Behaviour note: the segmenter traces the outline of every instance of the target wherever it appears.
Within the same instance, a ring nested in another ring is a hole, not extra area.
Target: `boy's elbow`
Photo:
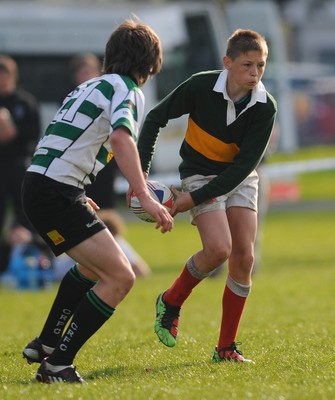
[[[130,140],[133,140],[129,130],[125,128],[122,127],[115,130],[110,137],[110,140],[109,140],[112,147],[113,148],[122,145]]]

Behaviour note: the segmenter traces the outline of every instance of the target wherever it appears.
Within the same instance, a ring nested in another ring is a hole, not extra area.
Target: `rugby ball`
[[[146,181],[151,197],[167,208],[168,211],[170,211],[172,207],[174,199],[174,196],[169,187],[157,181]],[[130,204],[129,206],[132,212],[140,219],[146,222],[152,222],[150,223],[156,222],[142,207],[135,193],[132,193],[130,199]]]

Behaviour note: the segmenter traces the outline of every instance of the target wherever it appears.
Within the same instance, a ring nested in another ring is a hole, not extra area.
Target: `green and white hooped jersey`
[[[63,103],[38,144],[28,171],[42,174],[60,182],[78,187],[82,187],[93,182],[97,174],[113,157],[112,149],[108,139],[115,129],[121,126],[128,128],[133,138],[137,141],[139,126],[142,120],[144,111],[144,95],[133,80],[128,77],[115,74],[107,74],[91,80],[79,86],[67,96]]]

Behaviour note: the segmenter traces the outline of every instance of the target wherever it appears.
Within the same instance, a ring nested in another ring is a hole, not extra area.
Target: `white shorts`
[[[190,210],[191,223],[199,215],[210,211],[221,210],[225,210],[228,208],[233,206],[249,208],[257,212],[258,182],[258,175],[256,171],[253,171],[249,176],[234,189],[227,194],[211,199],[196,206]],[[216,177],[216,175],[207,176],[199,175],[193,175],[182,180],[182,190],[185,192],[190,192],[202,187]]]

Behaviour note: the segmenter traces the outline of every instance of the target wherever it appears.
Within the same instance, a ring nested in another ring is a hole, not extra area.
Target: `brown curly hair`
[[[129,76],[134,79],[140,78],[142,84],[150,77],[159,72],[161,68],[163,59],[160,39],[154,31],[149,26],[142,22],[133,20],[126,20],[112,33],[106,45],[105,54],[103,65],[103,73],[115,73]]]

